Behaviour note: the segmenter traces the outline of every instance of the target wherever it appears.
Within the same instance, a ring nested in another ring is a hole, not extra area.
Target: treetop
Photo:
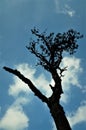
[[[32,34],[34,34],[35,35],[37,39],[35,40],[31,40],[28,46],[26,46],[29,51],[37,57],[39,62],[38,61],[38,65],[40,65],[46,69],[46,70],[50,71],[52,65],[54,69],[58,69],[63,58],[63,52],[66,52],[70,54],[71,55],[75,53],[78,48],[77,40],[83,37],[83,35],[79,34],[81,33],[76,31],[72,29],[71,29],[66,32],[62,33],[58,33],[55,35],[56,34],[52,32],[48,35],[47,36],[46,32],[40,33],[38,29],[34,28],[32,29],[31,30]]]

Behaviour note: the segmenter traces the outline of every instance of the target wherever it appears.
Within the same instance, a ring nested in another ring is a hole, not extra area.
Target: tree
[[[61,64],[63,59],[64,53],[65,52],[70,53],[68,54],[73,55],[78,47],[77,40],[83,37],[80,33],[72,29],[71,29],[66,32],[62,33],[57,33],[56,35],[53,33],[48,34],[50,35],[46,35],[46,32],[41,33],[40,34],[38,29],[35,28],[31,30],[32,34],[35,35],[36,39],[35,40],[31,40],[28,46],[25,47],[33,54],[37,57],[38,61],[37,65],[40,65],[51,74],[52,78],[54,81],[54,86],[50,85],[52,84],[49,85],[52,90],[52,95],[48,98],[40,92],[37,88],[32,82],[31,80],[27,78],[23,75],[17,70],[14,70],[8,67],[4,67],[5,70],[15,75],[20,78],[23,82],[25,82],[37,97],[42,101],[47,104],[48,107],[56,125],[56,128],[59,130],[71,130],[70,124],[69,123],[65,115],[65,113],[62,106],[60,104],[60,99],[62,92],[63,94],[62,86],[61,81],[62,83],[62,78],[63,74],[62,74],[66,69],[67,71],[67,67],[63,68],[61,68]],[[58,71],[59,69],[59,73]]]

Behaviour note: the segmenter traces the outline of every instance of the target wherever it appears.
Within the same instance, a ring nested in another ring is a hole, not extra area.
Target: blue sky
[[[85,53],[86,43],[85,45],[86,39],[86,24],[85,26],[86,20],[86,7],[85,9],[86,1],[84,0],[28,0],[0,0],[0,130],[45,130],[43,129],[56,130],[55,126],[48,109],[46,105],[41,102],[30,90],[27,85],[26,85],[16,77],[6,72],[2,68],[4,65],[9,66],[13,68],[17,68],[19,70],[29,78],[33,81],[33,82],[40,90],[43,93],[47,96],[51,96],[51,91],[49,87],[49,83],[54,84],[49,74],[40,67],[35,67],[36,59],[28,51],[25,47],[29,43],[29,39],[32,37],[31,30],[34,26],[38,28],[42,33],[45,30],[47,30],[47,33],[52,32],[59,33],[57,32],[62,32],[66,31],[71,28],[81,32],[85,37],[79,41],[79,48],[74,56],[70,57],[67,55],[63,60],[62,66],[68,66],[68,71],[65,72],[65,76],[62,83],[64,91],[64,95],[62,95],[61,102],[66,112],[67,117],[70,123],[73,130],[85,130],[86,128],[86,71],[85,73],[86,67],[86,57]]]

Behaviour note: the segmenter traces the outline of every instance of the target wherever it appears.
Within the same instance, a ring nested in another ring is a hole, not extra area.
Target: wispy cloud
[[[20,93],[27,93],[27,95],[30,91],[29,87],[18,78],[15,76],[13,76],[13,83],[10,85],[9,90],[9,95],[10,95],[14,97],[18,97]],[[33,75],[35,74],[36,70],[31,68],[31,67],[27,65],[29,64],[24,63],[22,64],[16,65],[16,68],[23,74],[28,78],[33,79]]]
[[[71,17],[73,17],[75,15],[75,11],[68,5],[65,5],[64,9],[64,13],[67,14]]]
[[[0,129],[9,130],[23,130],[28,127],[29,123],[29,119],[24,112],[23,109],[22,105],[24,105],[21,103],[25,103],[24,104],[28,101],[24,98],[18,98],[6,111],[6,112],[2,118],[0,120]]]
[[[75,112],[71,113],[71,114],[68,118],[69,121],[72,127],[80,123],[85,122],[86,122],[86,111],[85,113],[86,109],[86,103],[82,105],[78,107],[78,108]]]
[[[69,4],[68,5],[69,1],[68,0],[64,1],[66,0],[53,0],[55,1],[56,11],[57,13],[61,14],[65,14],[71,16],[69,17],[73,17],[75,14],[75,10],[71,8]]]
[[[62,100],[61,98],[62,102],[67,103],[70,98],[69,97],[70,95],[69,94],[71,90],[71,85],[77,87],[81,88],[81,86],[79,82],[79,77],[82,71],[82,68],[80,62],[81,64],[81,60],[77,58],[73,57],[64,57],[62,64],[62,66],[65,66],[63,67],[68,66],[68,70],[64,72],[64,76],[62,80],[62,84],[64,92],[63,96],[62,94]]]

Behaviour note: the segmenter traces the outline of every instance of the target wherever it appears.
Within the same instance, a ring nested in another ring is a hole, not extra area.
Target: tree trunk
[[[52,70],[51,72],[53,80],[54,80],[55,84],[54,86],[51,86],[53,91],[53,93],[49,99],[48,106],[50,110],[50,112],[53,118],[56,125],[57,130],[71,130],[71,128],[67,119],[65,115],[65,113],[62,106],[61,106],[59,102],[60,102],[60,98],[62,93],[63,93],[61,82],[61,80],[56,70]]]
[[[71,130],[71,128],[67,119],[65,115],[65,113],[62,106],[56,102],[52,102],[50,98],[48,106],[50,110],[51,116],[53,117],[57,130]]]

